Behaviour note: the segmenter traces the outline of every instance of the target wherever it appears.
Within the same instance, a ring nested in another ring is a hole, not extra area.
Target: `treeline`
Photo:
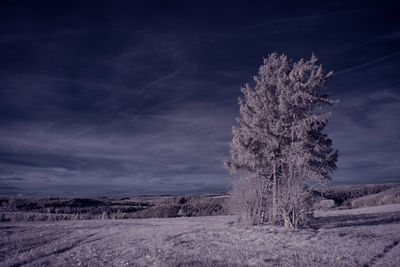
[[[149,207],[151,203],[131,201],[123,201],[103,199],[81,198],[74,198],[70,199],[66,198],[4,198],[0,200],[2,211],[14,212],[16,211],[45,213],[56,214],[80,214],[84,213],[101,214],[105,211],[110,213],[121,212],[127,212],[125,213],[135,212]]]
[[[392,183],[386,184],[373,184],[351,185],[345,185],[330,187],[322,188],[317,191],[319,195],[326,199],[332,199],[335,203],[336,206],[340,206],[344,208],[347,207],[351,207],[353,200],[369,195],[377,194],[388,190],[394,188],[399,188],[400,184]]]
[[[226,194],[208,194],[202,195],[165,196],[155,197],[93,198],[50,198],[6,197],[0,198],[0,221],[49,221],[72,220],[111,219],[165,218],[172,217],[183,217],[226,215],[231,214],[230,208],[226,201],[231,197]],[[312,192],[315,199],[315,209],[337,208],[342,209],[400,203],[400,184],[370,184],[366,185],[348,185],[320,188]]]
[[[154,197],[144,197],[112,199],[110,198],[9,198],[5,197],[0,199],[0,212],[2,213],[0,221],[48,221],[71,220],[110,219],[165,218],[170,217],[193,216],[203,216],[226,215],[228,212],[224,204],[225,200],[228,196],[220,195],[197,195]]]

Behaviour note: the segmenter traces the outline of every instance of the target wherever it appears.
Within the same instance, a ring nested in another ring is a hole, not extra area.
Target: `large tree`
[[[316,183],[324,183],[330,179],[329,174],[336,168],[337,152],[332,151],[332,143],[328,136],[322,132],[330,115],[326,107],[338,103],[328,98],[327,94],[322,92],[332,74],[324,75],[322,67],[316,64],[317,58],[313,55],[310,60],[306,61],[302,59],[298,62],[293,62],[284,55],[280,56],[276,53],[272,53],[264,60],[264,64],[260,66],[258,74],[254,79],[256,83],[254,89],[247,84],[242,90],[244,97],[239,99],[240,111],[240,117],[236,119],[240,127],[233,127],[233,138],[231,146],[231,161],[226,161],[225,165],[234,173],[238,172],[263,180],[263,188],[259,207],[253,207],[252,215],[258,217],[257,224],[261,224],[267,221],[277,223],[284,220],[286,226],[297,227],[298,218],[304,210],[293,207],[293,203],[301,203],[307,197],[305,189]]]

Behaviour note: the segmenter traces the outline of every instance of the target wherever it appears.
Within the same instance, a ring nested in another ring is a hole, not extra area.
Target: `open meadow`
[[[48,222],[4,222],[0,224],[0,266],[295,266],[398,266],[400,257],[400,204],[341,210],[316,211],[314,220],[310,229],[290,230],[273,226],[260,226],[247,228],[238,224],[234,216],[219,216],[134,219],[118,220],[84,220]]]

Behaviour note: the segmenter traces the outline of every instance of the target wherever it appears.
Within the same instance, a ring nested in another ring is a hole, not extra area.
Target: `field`
[[[48,222],[5,222],[1,223],[0,266],[7,266],[278,266],[398,266],[400,257],[400,204],[345,210],[317,211],[311,229],[291,230],[270,226],[246,228],[236,224],[234,216],[219,216],[112,220],[91,220]]]
[[[298,230],[290,230],[274,226],[247,227],[238,223],[236,217],[231,215],[225,204],[230,196],[221,194],[149,197],[99,198],[52,198],[4,197],[0,199],[0,266],[295,266],[400,266],[400,187],[397,183],[383,185],[366,185],[331,187],[315,191],[315,212],[310,228]]]

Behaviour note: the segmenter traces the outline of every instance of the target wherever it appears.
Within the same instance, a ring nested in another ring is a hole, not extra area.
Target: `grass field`
[[[0,266],[376,266],[400,266],[400,204],[357,209],[321,211],[317,212],[311,229],[291,230],[270,226],[246,228],[237,225],[233,216],[194,217],[112,220],[89,220],[49,222],[4,222],[0,224]]]

